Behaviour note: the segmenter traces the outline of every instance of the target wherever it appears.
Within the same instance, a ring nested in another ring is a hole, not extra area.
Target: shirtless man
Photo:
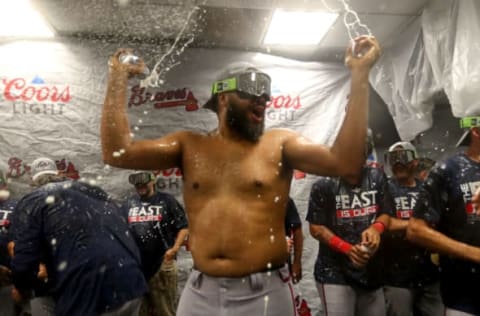
[[[232,69],[213,84],[212,97],[206,106],[217,113],[219,124],[216,130],[207,134],[188,131],[178,131],[154,140],[135,140],[131,138],[126,109],[128,78],[143,71],[143,62],[134,65],[122,64],[117,59],[125,50],[118,50],[110,60],[110,71],[101,124],[101,137],[104,162],[116,167],[141,170],[157,170],[180,167],[183,171],[185,208],[190,225],[190,247],[195,267],[186,285],[179,304],[177,315],[216,315],[218,310],[226,310],[233,315],[294,315],[294,306],[288,284],[288,269],[284,268],[287,258],[284,221],[293,170],[297,169],[308,173],[331,176],[347,176],[356,173],[364,161],[364,142],[367,128],[368,78],[370,69],[381,53],[379,46],[374,37],[358,37],[354,48],[364,54],[355,58],[350,47],[346,53],[346,64],[351,70],[351,88],[345,120],[333,147],[315,144],[290,130],[273,129],[263,133],[266,103],[270,97],[270,77],[255,68]],[[113,155],[122,149],[123,155]]]

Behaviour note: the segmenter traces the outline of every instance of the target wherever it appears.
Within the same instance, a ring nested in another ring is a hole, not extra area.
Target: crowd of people
[[[126,109],[128,78],[143,72],[143,61],[133,64],[120,64],[118,56],[128,51],[121,48],[112,56],[101,122],[102,153],[104,162],[116,167],[141,171],[130,174],[128,181],[137,193],[122,203],[115,202],[102,188],[64,177],[50,158],[37,158],[31,165],[33,190],[17,202],[9,199],[7,179],[0,174],[0,291],[2,315],[145,315],[212,316],[229,315],[299,316],[291,284],[301,282],[304,273],[313,273],[325,315],[351,316],[402,315],[441,316],[480,315],[480,307],[475,292],[480,274],[480,120],[465,117],[461,123],[466,130],[460,144],[469,148],[432,167],[432,160],[421,159],[411,142],[394,143],[385,154],[385,166],[367,161],[373,147],[367,131],[369,95],[368,74],[381,53],[376,38],[364,36],[355,39],[355,50],[347,49],[345,62],[351,72],[351,87],[344,121],[332,146],[317,144],[290,130],[280,129],[264,130],[266,102],[271,98],[271,79],[267,74],[250,65],[239,64],[226,68],[212,85],[212,94],[205,106],[217,115],[219,127],[208,133],[178,131],[153,140],[132,140]],[[289,194],[294,169],[320,176],[311,189],[306,219],[312,237],[318,240],[319,248],[314,271],[303,271],[301,262],[303,246],[302,221]],[[153,170],[164,170],[179,167],[183,174],[183,207],[173,196],[156,190]],[[176,255],[187,238],[193,261],[193,267],[178,301]]]

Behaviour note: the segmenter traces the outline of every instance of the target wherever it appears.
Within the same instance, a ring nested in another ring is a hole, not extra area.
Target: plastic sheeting
[[[440,90],[444,90],[450,102],[453,115],[457,117],[472,115],[480,115],[480,92],[478,88],[480,76],[480,63],[478,59],[480,52],[480,3],[473,0],[430,1],[420,17],[411,21],[399,35],[387,46],[382,57],[377,64],[370,79],[372,85],[386,103],[402,140],[411,140],[420,133],[430,128],[432,124],[433,95]]]
[[[420,30],[420,18],[411,21],[405,31],[398,36],[391,47],[384,50],[384,54],[374,67],[370,79],[371,84],[387,105],[400,136],[404,140],[411,140],[420,132],[432,126],[432,114],[433,104],[431,97],[437,88],[434,82],[432,71],[425,53],[423,41]]]

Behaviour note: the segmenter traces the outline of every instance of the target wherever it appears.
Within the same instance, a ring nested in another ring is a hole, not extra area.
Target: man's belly
[[[247,238],[243,239],[235,238],[231,238],[227,241],[214,238],[206,243],[194,238],[190,243],[195,268],[200,271],[211,276],[222,277],[240,277],[248,275],[252,273],[266,271],[281,267],[285,264],[288,257],[285,236],[282,234],[272,234],[260,239]]]

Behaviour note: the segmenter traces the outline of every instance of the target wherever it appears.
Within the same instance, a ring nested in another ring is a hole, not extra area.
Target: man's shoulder
[[[268,144],[273,145],[275,146],[279,144],[283,144],[289,140],[299,137],[298,133],[292,130],[285,128],[274,128],[265,131],[262,136],[261,141],[264,144]]]

